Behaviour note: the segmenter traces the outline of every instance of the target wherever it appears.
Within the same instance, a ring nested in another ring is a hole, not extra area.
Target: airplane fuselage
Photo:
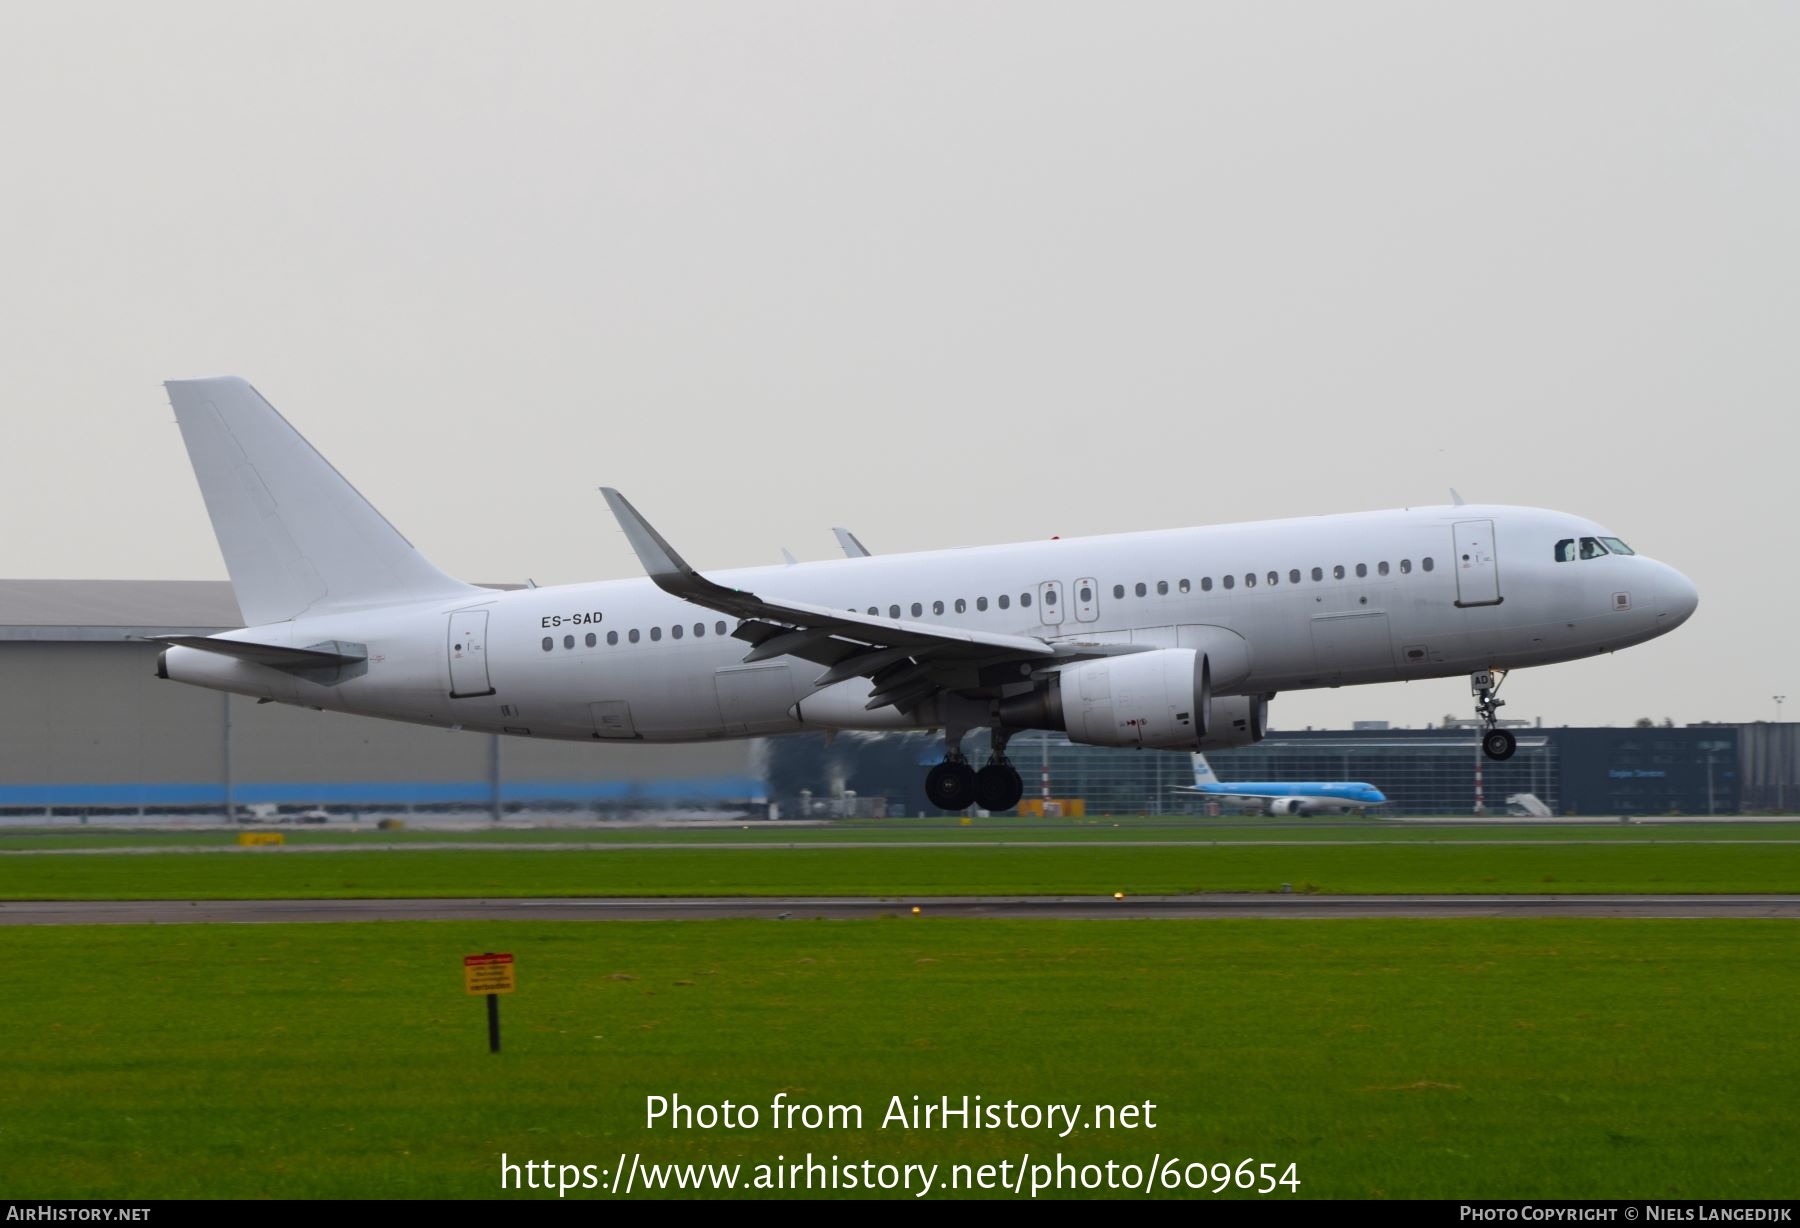
[[[1216,784],[1196,784],[1189,792],[1191,796],[1222,804],[1256,808],[1268,815],[1308,815],[1354,813],[1386,803],[1386,796],[1366,782],[1223,782]]]
[[[1607,530],[1579,517],[1532,508],[1461,505],[1271,521],[709,572],[711,580],[761,596],[921,624],[1034,637],[1054,644],[1208,648],[1216,695],[1241,695],[1446,676],[1575,660],[1646,641],[1679,625],[1695,608],[1694,587],[1674,569],[1639,554],[1562,557],[1561,541],[1613,538]],[[928,728],[944,723],[933,707],[864,709],[872,684],[863,677],[814,688],[823,666],[787,655],[746,664],[747,643],[730,635],[738,620],[669,595],[647,578],[463,595],[416,603],[318,611],[220,637],[303,648],[324,643],[354,644],[367,661],[320,671],[282,669],[184,647],[167,649],[162,669],[172,678],[275,701],[450,727],[562,739],[708,740],[833,728]]]

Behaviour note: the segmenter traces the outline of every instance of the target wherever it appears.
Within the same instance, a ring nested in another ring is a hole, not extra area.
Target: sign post
[[[501,1050],[498,995],[513,993],[515,989],[514,956],[510,953],[489,953],[465,956],[463,960],[466,992],[471,995],[486,996],[490,1052],[497,1053]]]

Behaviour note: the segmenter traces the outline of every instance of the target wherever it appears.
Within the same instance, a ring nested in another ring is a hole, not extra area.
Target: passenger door
[[[1458,521],[1454,526],[1455,562],[1458,588],[1457,606],[1462,608],[1500,604],[1503,599],[1500,593],[1493,533],[1493,522],[1489,520]]]
[[[1058,627],[1064,620],[1061,581],[1046,581],[1039,585],[1038,599],[1040,607],[1039,619],[1042,624]]]
[[[485,644],[489,612],[484,610],[454,612],[449,619],[447,645],[450,679],[450,695],[454,698],[479,697],[496,693],[489,677]]]

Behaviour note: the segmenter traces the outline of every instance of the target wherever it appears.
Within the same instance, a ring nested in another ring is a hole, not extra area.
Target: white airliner
[[[1062,730],[1076,743],[1189,752],[1249,744],[1263,737],[1269,700],[1276,691],[1474,674],[1487,753],[1503,759],[1514,749],[1486,671],[1580,659],[1643,642],[1677,627],[1697,608],[1696,588],[1674,568],[1634,553],[1612,532],[1575,515],[1520,507],[1460,505],[1317,517],[696,573],[617,490],[603,492],[649,578],[495,592],[442,574],[347,483],[245,380],[221,376],[166,385],[247,627],[215,637],[166,636],[160,676],[265,700],[435,725],[543,738],[681,742],[837,729],[944,730],[947,757],[928,774],[927,795],[942,809],[1009,809],[1021,797],[1020,777],[1004,757],[1008,738],[1022,729]],[[959,749],[969,729],[991,727],[993,757],[977,773]]]
[[[1378,788],[1366,782],[1339,781],[1325,782],[1221,782],[1202,753],[1193,754],[1194,785],[1177,788],[1176,792],[1233,802],[1254,804],[1269,816],[1333,814],[1360,812],[1386,803],[1386,797]]]

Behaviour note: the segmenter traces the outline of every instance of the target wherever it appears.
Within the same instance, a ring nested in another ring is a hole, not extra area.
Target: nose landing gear
[[[1517,738],[1512,732],[1498,726],[1498,710],[1506,702],[1495,697],[1507,674],[1504,670],[1495,671],[1483,670],[1471,674],[1471,689],[1476,698],[1476,716],[1483,723],[1482,750],[1489,759],[1500,761],[1509,760],[1517,749]]]

